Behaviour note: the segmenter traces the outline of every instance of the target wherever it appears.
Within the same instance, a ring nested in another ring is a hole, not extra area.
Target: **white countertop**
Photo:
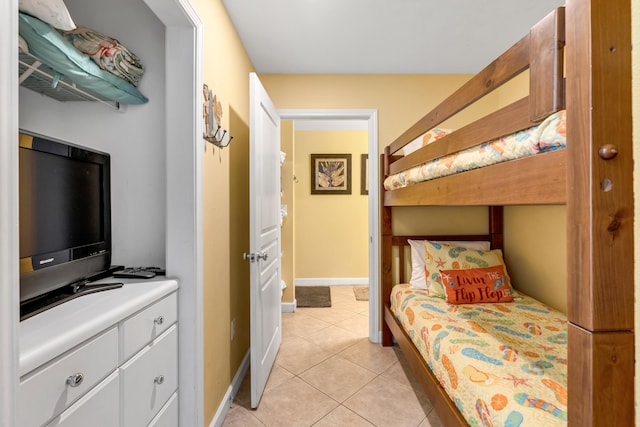
[[[150,304],[178,289],[177,281],[160,277],[141,281],[137,279],[104,279],[99,282],[124,282],[124,287],[81,296],[20,322],[20,345],[19,372],[21,376],[63,353]]]

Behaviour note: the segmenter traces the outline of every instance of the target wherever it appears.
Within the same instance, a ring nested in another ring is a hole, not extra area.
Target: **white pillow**
[[[414,288],[427,289],[427,284],[425,274],[425,250],[424,248],[425,240],[413,240],[409,239],[408,242],[411,248],[411,262],[412,268],[411,277],[409,284]],[[453,246],[462,247],[469,249],[486,251],[490,250],[490,242],[486,241],[438,241],[437,243],[445,244]]]
[[[74,30],[76,26],[71,17],[63,0],[19,0],[19,10],[35,17],[45,22],[58,29],[67,31]]]

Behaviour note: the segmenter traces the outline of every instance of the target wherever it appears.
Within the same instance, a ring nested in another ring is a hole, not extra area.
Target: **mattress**
[[[471,426],[562,426],[567,424],[567,321],[565,315],[521,293],[513,303],[449,305],[441,298],[426,295],[426,291],[403,284],[394,286],[391,296],[391,309],[427,363],[463,416]]]
[[[520,158],[531,156],[540,153],[566,148],[566,111],[562,110],[547,117],[541,124],[456,153],[432,160],[426,163],[387,177],[384,182],[385,190],[391,190],[401,188],[421,182]],[[443,136],[440,131],[436,137],[431,137],[427,140],[430,144]],[[425,135],[435,134],[432,130]]]

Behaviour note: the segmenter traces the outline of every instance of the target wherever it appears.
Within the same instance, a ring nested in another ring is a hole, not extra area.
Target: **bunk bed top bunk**
[[[444,156],[452,155],[466,149],[493,141],[538,125],[550,115],[564,108],[563,56],[564,36],[564,9],[560,8],[538,24],[522,39],[451,95],[385,148],[383,176],[387,177]],[[566,151],[556,150],[547,153],[499,164],[481,171],[475,170],[384,192],[384,206],[417,205],[487,205],[561,203],[565,202],[566,162]],[[439,139],[435,142],[404,156],[397,155],[407,145],[462,110],[470,104],[487,95],[527,69],[529,69],[530,95]],[[539,46],[548,46],[542,51]],[[499,188],[495,182],[502,182]]]
[[[575,426],[630,425],[634,424],[634,405],[633,262],[633,195],[630,182],[633,170],[631,128],[630,4],[627,0],[610,4],[595,0],[567,0],[566,6],[553,12],[538,24],[522,39],[387,146],[382,157],[381,267],[383,332],[383,345],[391,345],[394,337],[445,425],[470,425],[442,385],[447,375],[434,373],[412,339],[416,334],[406,330],[390,302],[394,283],[403,282],[404,251],[409,239],[438,240],[487,240],[493,249],[502,249],[503,205],[566,204],[568,257],[567,291],[568,301],[566,319],[568,363],[566,374],[568,394],[565,398],[568,423]],[[566,115],[566,149],[558,149],[407,185],[384,184],[384,180],[442,158],[536,127],[557,112]],[[485,236],[395,236],[393,230],[393,208],[399,206],[460,206],[465,205],[489,206],[489,234]],[[529,74],[530,95],[411,152],[403,150],[449,118],[527,69]],[[543,405],[540,400],[529,400],[530,405]]]

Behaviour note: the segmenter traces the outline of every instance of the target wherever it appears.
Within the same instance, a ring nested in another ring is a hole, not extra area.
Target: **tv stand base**
[[[84,283],[75,283],[43,295],[37,298],[24,302],[20,306],[20,319],[21,321],[56,306],[76,298],[82,296],[97,292],[120,288],[123,286],[123,282],[93,284],[84,281]]]

